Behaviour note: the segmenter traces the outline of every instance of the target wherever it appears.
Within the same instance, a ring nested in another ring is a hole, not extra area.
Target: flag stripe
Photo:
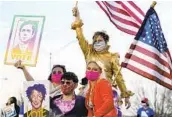
[[[124,15],[129,16],[130,16],[126,11],[122,9],[122,8],[119,4],[115,4],[114,6],[110,4],[112,3],[105,1],[102,2],[105,2],[107,6],[113,10],[114,12],[118,12]],[[132,17],[127,17],[130,18]]]
[[[123,23],[119,20],[114,19],[116,18],[111,17],[111,12],[110,12],[108,7],[106,6],[104,2],[102,2],[106,8],[111,19],[115,24],[119,26],[124,27],[129,30],[132,30],[136,32],[138,31],[138,28],[131,26],[125,23]]]
[[[155,71],[160,73],[160,74],[165,76],[166,77],[170,79],[170,74],[165,71],[165,70],[159,67],[162,65],[158,64],[157,65],[155,64],[150,63],[153,61],[151,61],[147,62],[149,61],[145,61],[148,59],[143,58],[145,59],[140,58],[133,54],[131,55],[132,54],[127,54],[126,57],[127,58],[139,63],[140,64],[145,63],[143,65],[152,69],[152,70],[156,70]]]
[[[137,66],[137,68],[143,71],[150,71],[146,73],[148,73],[155,77],[157,77],[157,78],[162,80],[162,81],[167,83],[171,83],[171,79],[167,78],[156,71],[142,64],[144,63],[141,63],[141,64],[131,59],[127,59],[123,62],[126,63],[128,64],[126,65],[130,65]]]
[[[125,3],[125,1],[121,2],[123,1],[118,1],[122,6],[125,10],[126,8],[126,10],[135,20],[141,24],[142,24],[142,20],[138,17],[140,16],[136,16],[140,14],[135,15],[137,14],[134,13],[135,9],[134,11],[133,8],[128,5],[130,4],[127,4],[127,0]]]
[[[154,81],[155,81],[161,85],[162,85],[172,90],[172,85],[170,84],[171,80],[169,83],[163,82],[162,83],[159,79],[158,81],[158,78],[152,75],[147,72],[146,72],[143,70],[139,69],[139,68],[134,66],[130,64],[122,63],[122,66],[126,66],[126,68],[130,69],[130,70],[139,74],[139,75],[143,75],[142,76]]]
[[[167,59],[169,65],[172,70],[172,60],[171,55],[168,49],[166,53],[164,53],[164,55]]]
[[[133,3],[132,5],[132,1],[125,6],[126,5],[121,3],[123,2],[115,1],[96,1],[96,2],[99,6],[105,13],[108,17],[111,22],[120,30],[131,35],[136,35],[136,34],[138,31],[140,27],[143,20],[138,17],[138,16],[142,16],[143,18],[143,14],[139,14],[142,13],[138,10],[142,10],[135,6],[137,6],[137,5]],[[135,14],[136,12],[137,14],[137,15]],[[136,8],[131,8],[134,7]],[[135,11],[132,11],[133,10]]]
[[[115,15],[119,14],[118,15],[119,16],[124,19],[131,21],[136,24],[140,27],[142,25],[140,23],[136,21],[133,17],[129,16],[131,15],[129,14],[128,13],[121,5],[122,4],[118,4],[118,2],[110,1],[105,1],[103,2],[102,3],[106,2],[105,3],[107,4],[104,4],[112,10],[110,10],[113,14],[117,14]],[[119,12],[122,10],[124,12]]]
[[[107,7],[108,10],[110,15],[111,15],[111,17],[120,22],[128,25],[136,27],[137,29],[137,31],[140,26],[133,22],[127,19],[125,19],[122,17],[116,16],[118,15],[113,14],[113,11],[109,8],[111,7]],[[106,2],[104,3],[106,4]],[[107,6],[108,5],[106,5],[106,6]]]
[[[169,68],[161,64],[158,60],[155,59],[143,54],[144,54],[138,51],[134,51],[132,54],[129,53],[126,54],[127,56],[125,56],[125,57],[130,59],[129,57],[133,57],[131,55],[133,55],[139,57],[141,59],[144,58],[147,61],[151,62],[152,64],[158,65],[160,69],[161,68],[162,70],[166,70],[166,72],[170,74],[170,71]],[[130,56],[129,56],[130,55]]]
[[[164,54],[161,54],[161,56],[159,55],[159,51],[155,48],[148,45],[140,41],[134,40],[133,44],[139,46],[140,48],[144,48],[144,49],[149,51],[146,51],[150,53],[147,53],[152,57],[154,57],[154,54],[164,61],[168,64],[169,64],[166,57],[165,58]],[[131,47],[131,49],[132,49],[132,48]],[[143,50],[142,49],[142,51],[143,51]],[[152,55],[153,56],[151,56],[151,55]],[[171,66],[171,68],[172,68],[172,67]]]
[[[155,53],[151,52],[148,50],[147,50],[144,48],[137,45],[138,46],[134,45],[130,45],[133,46],[129,48],[132,49],[136,48],[135,49],[135,51],[133,53],[137,52],[140,53],[139,55],[138,53],[138,56],[141,56],[140,54],[144,54],[142,55],[143,57],[144,56],[146,60],[149,60],[154,61],[158,64],[164,68],[166,68],[164,69],[170,72],[170,70],[172,70],[169,65],[168,62],[167,62],[160,58],[160,56],[159,56]],[[129,54],[130,54],[132,50],[130,50]]]
[[[119,10],[119,12],[114,10],[114,9],[112,8],[117,6],[112,6],[112,7],[108,5],[110,12],[115,15],[124,19],[132,22],[136,24],[137,24],[140,28],[141,24],[137,22],[136,23],[134,19],[129,16],[122,13],[121,14]],[[110,4],[108,3],[104,2],[107,4]]]
[[[135,8],[144,18],[145,15],[143,11],[133,2],[132,1],[128,1],[129,4],[133,6],[133,8]]]
[[[131,35],[136,35],[137,32],[132,30],[127,29],[120,26],[113,22],[109,14],[108,13],[101,4],[101,3],[98,2],[100,1],[96,1],[99,6],[106,14],[108,16],[110,21],[120,30]]]

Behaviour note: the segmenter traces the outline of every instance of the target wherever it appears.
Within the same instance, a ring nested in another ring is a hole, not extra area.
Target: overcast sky
[[[39,52],[38,61],[36,67],[27,67],[29,71],[35,79],[40,80],[46,80],[50,72],[50,58],[49,54],[52,53],[52,64],[65,64],[68,71],[72,71],[76,73],[80,79],[85,76],[85,64],[83,55],[79,47],[76,37],[75,31],[71,30],[71,24],[74,20],[72,13],[72,9],[75,5],[75,1],[69,1],[39,2],[41,1],[35,2],[2,2],[1,0],[0,5],[0,80],[0,98],[1,96],[0,104],[4,104],[4,103],[10,95],[17,95],[19,98],[18,94],[22,87],[21,82],[25,80],[23,75],[21,71],[13,67],[14,66],[4,65],[4,57],[11,27],[12,21],[14,15],[41,15],[46,16],[46,19]],[[83,28],[86,39],[91,43],[94,32],[103,30],[107,31],[110,37],[111,52],[119,52],[122,61],[134,37],[119,31],[112,24],[104,13],[94,1],[90,1],[86,2],[79,2],[78,5],[80,11],[81,17],[83,20],[84,24]],[[167,1],[165,2],[158,2],[155,8],[159,16],[161,24],[170,52],[172,53],[172,25],[171,27],[172,18],[171,14],[172,10],[172,2]],[[140,80],[145,82],[139,85],[150,86],[156,84],[128,70],[124,69],[123,68],[122,72],[128,88],[134,91],[136,87],[133,87],[133,82]],[[152,2],[150,1],[141,1],[136,2],[145,13],[150,6]],[[6,82],[3,78],[9,78]]]

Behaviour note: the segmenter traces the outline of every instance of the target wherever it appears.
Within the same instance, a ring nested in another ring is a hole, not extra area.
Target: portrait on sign
[[[24,82],[24,92],[25,90],[24,95],[24,117],[49,117],[49,82],[47,81],[30,81],[28,82]]]
[[[43,16],[14,16],[14,17],[11,30],[6,52],[5,59],[5,64],[11,64],[13,65],[16,61],[21,60],[24,65],[32,66],[36,66],[36,62],[38,57],[39,48],[44,25],[45,17]]]

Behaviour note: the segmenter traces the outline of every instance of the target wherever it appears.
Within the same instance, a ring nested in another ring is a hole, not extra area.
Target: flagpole
[[[153,1],[151,5],[152,8],[154,8],[157,3],[156,1]]]
[[[73,12],[73,16],[75,16],[76,20],[79,20],[80,19],[79,10]],[[75,8],[78,9],[78,1],[76,1],[75,4]]]
[[[78,1],[76,1],[75,6],[76,8],[78,5]]]
[[[122,68],[121,65],[117,72],[115,76],[113,81],[112,82],[112,86],[115,82],[115,80],[118,76]]]

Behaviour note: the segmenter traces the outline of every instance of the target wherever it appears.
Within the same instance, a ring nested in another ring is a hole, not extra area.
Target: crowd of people
[[[109,44],[108,46],[109,37],[106,32],[100,31],[96,32],[93,36],[93,43],[91,44],[88,43],[83,34],[82,28],[83,24],[80,18],[79,11],[76,6],[73,10],[73,15],[75,16],[75,20],[72,24],[72,29],[76,31],[77,38],[79,42],[80,47],[84,55],[86,63],[86,67],[85,76],[82,80],[79,94],[76,94],[75,90],[78,86],[79,79],[75,73],[66,70],[65,65],[54,65],[47,80],[49,80],[51,85],[50,88],[50,104],[49,117],[92,117],[122,117],[122,113],[120,107],[123,98],[125,103],[128,108],[131,106],[129,98],[135,94],[127,89],[123,78],[121,73],[117,74],[120,68],[119,59],[120,57],[118,53],[113,53],[109,52]],[[149,107],[147,98],[142,101],[143,106],[144,107],[138,110],[138,117],[153,117],[153,111]],[[22,70],[27,81],[34,81],[34,79],[28,71],[26,67],[22,65],[22,61],[19,60],[15,65],[15,67]],[[41,97],[45,97],[41,91],[37,90],[37,92],[32,91],[28,96],[28,97],[31,102],[35,101],[30,97],[33,93],[40,93]],[[14,102],[16,113],[16,117],[18,117],[20,108],[16,103],[16,98]],[[120,96],[117,92],[118,88],[120,91]],[[34,108],[35,111],[38,108]],[[34,115],[31,117],[35,117]]]

